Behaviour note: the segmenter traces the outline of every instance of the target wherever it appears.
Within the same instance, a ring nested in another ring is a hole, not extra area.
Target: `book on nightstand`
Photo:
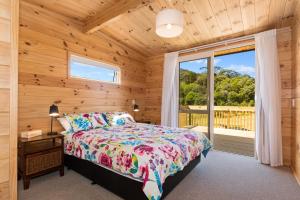
[[[21,137],[24,138],[30,138],[42,135],[42,130],[34,130],[30,131],[25,131],[21,132]]]

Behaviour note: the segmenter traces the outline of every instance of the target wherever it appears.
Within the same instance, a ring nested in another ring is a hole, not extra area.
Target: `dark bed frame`
[[[67,168],[75,171],[89,179],[92,180],[92,184],[97,184],[109,190],[115,194],[125,199],[136,200],[140,200],[147,199],[142,189],[144,183],[136,181],[118,174],[111,171],[86,160],[80,159],[76,157],[65,154],[64,159],[64,163]],[[190,162],[183,170],[178,172],[174,175],[168,177],[163,185],[163,194],[161,199],[167,196],[186,175],[199,163],[201,159],[201,155]]]

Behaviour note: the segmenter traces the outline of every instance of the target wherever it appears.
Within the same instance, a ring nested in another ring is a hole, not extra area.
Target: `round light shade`
[[[177,37],[178,36],[183,32],[183,28],[184,20],[182,12],[179,11],[175,9],[163,9],[157,14],[156,19],[156,32],[159,36],[167,38]]]

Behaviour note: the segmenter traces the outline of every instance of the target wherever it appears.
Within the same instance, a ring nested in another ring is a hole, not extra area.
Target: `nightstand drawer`
[[[33,154],[26,156],[26,167],[27,165],[26,171],[26,175],[30,175],[39,172],[55,167],[62,165],[62,154],[60,149],[55,149],[51,150],[47,153],[39,153]]]

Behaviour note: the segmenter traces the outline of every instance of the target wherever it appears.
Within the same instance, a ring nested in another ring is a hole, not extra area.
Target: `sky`
[[[250,51],[233,54],[226,55],[222,56],[218,56],[214,58],[214,62],[215,66],[218,66],[224,69],[228,69],[233,70],[242,74],[245,74],[250,76],[255,77],[255,51],[253,50],[254,51]],[[207,59],[199,59],[201,60],[197,60],[185,62],[180,63],[180,67],[181,69],[185,69],[198,73],[204,72],[203,71],[207,64]]]

